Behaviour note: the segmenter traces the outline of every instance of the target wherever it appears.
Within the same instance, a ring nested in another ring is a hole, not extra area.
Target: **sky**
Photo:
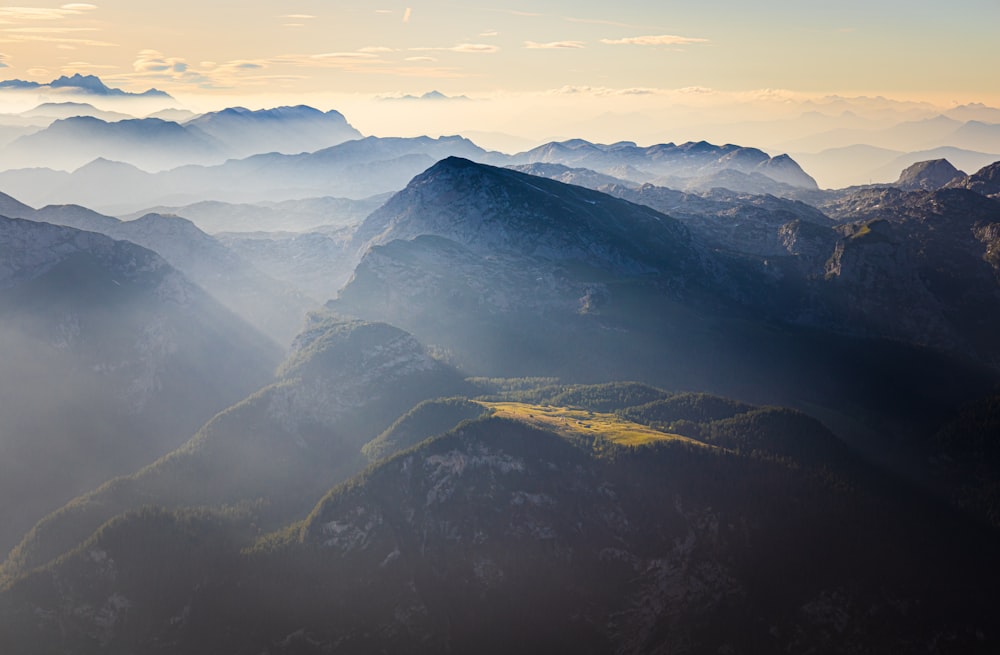
[[[271,0],[173,0],[169,3],[134,0],[98,0],[94,3],[45,3],[0,7],[0,78],[46,82],[63,74],[95,74],[110,85],[137,92],[153,87],[169,92],[182,104],[199,111],[237,104],[253,107],[306,103],[323,108],[354,108],[353,122],[377,122],[395,114],[398,129],[405,129],[402,112],[421,119],[422,110],[389,108],[371,101],[434,90],[472,99],[458,112],[434,110],[444,124],[454,124],[455,116],[476,116],[483,130],[509,130],[530,123],[536,133],[558,131],[568,120],[582,124],[610,114],[642,133],[655,132],[657,118],[686,125],[716,120],[715,112],[739,110],[750,120],[774,118],[836,98],[885,98],[905,109],[917,102],[942,107],[978,102],[1000,107],[1000,85],[993,74],[1000,66],[995,30],[1000,21],[999,1],[843,0],[832,4],[798,0],[649,0],[511,2]]]

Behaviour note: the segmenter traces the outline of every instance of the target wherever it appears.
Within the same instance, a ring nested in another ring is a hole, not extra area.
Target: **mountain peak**
[[[452,156],[441,160],[416,177],[361,225],[354,239],[360,251],[398,239],[409,240],[423,236],[443,237],[477,253],[507,253],[555,261],[580,260],[594,266],[608,266],[625,272],[656,271],[665,262],[683,259],[689,238],[686,229],[670,217],[643,206],[633,204],[588,189]]]
[[[74,87],[87,90],[94,93],[105,95],[113,90],[105,85],[97,76],[91,75],[82,75],[77,73],[71,76],[62,76],[52,81],[49,85],[54,88],[69,87]]]
[[[934,159],[915,163],[904,169],[894,186],[908,191],[919,190],[936,190],[964,177],[965,173],[957,169],[946,159]]]

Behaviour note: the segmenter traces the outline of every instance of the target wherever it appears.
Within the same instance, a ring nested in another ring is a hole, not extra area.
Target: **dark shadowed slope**
[[[5,356],[0,369],[0,407],[5,408],[0,438],[3,496],[2,544],[5,549],[34,521],[72,496],[116,474],[126,472],[176,447],[210,416],[269,380],[279,352],[273,343],[231,314],[152,252],[129,243],[114,241],[101,235],[43,223],[5,218],[0,220],[0,328]]]

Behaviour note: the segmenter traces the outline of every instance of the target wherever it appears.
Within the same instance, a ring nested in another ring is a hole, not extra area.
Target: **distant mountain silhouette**
[[[97,76],[77,74],[70,76],[62,76],[48,83],[42,83],[17,79],[13,80],[0,81],[0,90],[7,89],[57,89],[68,90],[85,95],[127,98],[173,98],[168,94],[154,88],[139,93],[127,92],[117,88],[108,87]]]
[[[185,127],[195,128],[224,144],[228,155],[232,157],[245,157],[253,154],[275,152],[290,154],[316,151],[348,141],[362,138],[362,134],[348,123],[342,114],[333,110],[323,112],[307,106],[300,105],[293,107],[281,107],[264,110],[252,111],[239,107],[204,114],[184,123]]]

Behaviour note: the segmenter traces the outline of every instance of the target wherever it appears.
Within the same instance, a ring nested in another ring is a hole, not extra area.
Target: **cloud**
[[[0,7],[0,22],[8,24],[13,21],[57,20],[81,14],[86,11],[97,9],[95,5],[79,3],[65,4],[59,8],[11,7]]]
[[[559,95],[576,95],[580,94],[597,95],[607,95],[612,90],[601,87],[566,85],[552,90],[547,93]]]
[[[374,13],[384,15],[392,14],[393,12],[392,10],[384,9],[376,9]]]
[[[37,42],[42,42],[78,46],[113,47],[118,44],[108,42],[89,39],[73,38],[57,36],[60,32],[46,33],[10,32],[0,32],[0,43]]]
[[[167,83],[192,86],[209,89],[227,88],[266,68],[271,64],[268,60],[254,60],[240,59],[219,63],[204,61],[195,67],[186,62],[183,58],[167,56],[157,50],[147,49],[139,52],[133,64],[133,74],[126,77],[143,79],[149,82]]]
[[[681,94],[702,95],[708,95],[716,93],[713,89],[707,87],[693,86],[676,89],[676,92]]]
[[[437,60],[436,58],[428,56],[415,56],[413,57],[408,57],[404,59],[404,61],[413,62],[436,62]]]
[[[82,70],[107,70],[112,71],[118,69],[119,66],[107,64],[97,64],[86,61],[71,61],[62,65],[62,70],[67,74],[81,71]]]
[[[544,43],[539,43],[531,41],[525,41],[525,48],[530,49],[581,49],[585,47],[585,43],[580,41],[560,41]]]
[[[514,10],[496,9],[489,8],[483,10],[499,13],[503,13],[516,16],[525,17],[540,17],[545,15],[540,13],[525,11]]]
[[[316,16],[307,14],[287,14],[279,16],[280,18],[296,20],[307,20],[316,18]]]
[[[650,35],[646,36],[629,37],[620,39],[600,39],[601,43],[609,45],[632,45],[651,46],[674,45],[685,45],[703,43],[707,43],[709,39],[678,36],[674,35]]]
[[[4,53],[0,53],[0,68],[7,68],[11,65],[7,62],[11,59],[10,56]]]
[[[481,44],[465,43],[450,47],[418,47],[408,48],[412,51],[447,51],[464,53],[487,54],[498,52],[501,49],[497,46],[489,44]]]
[[[409,23],[411,18],[412,13],[412,9],[409,7],[407,7],[404,12],[402,20],[402,22],[407,23]]]
[[[369,52],[351,51],[309,54],[287,54],[272,58],[267,63],[274,65],[289,65],[307,69],[312,68],[321,68],[341,70],[347,72],[367,72],[372,71],[373,67],[386,64],[377,54]]]
[[[584,95],[600,97],[631,96],[645,96],[660,95],[666,93],[665,89],[638,87],[618,88],[567,85],[559,88],[549,90],[547,93],[557,95]]]
[[[84,3],[65,4],[58,8],[19,7],[15,6],[0,7],[0,25],[7,26],[0,30],[0,43],[48,42],[70,47],[79,46],[112,46],[116,44],[91,39],[63,36],[68,34],[99,31],[95,27],[70,27],[66,26],[44,27],[33,24],[42,21],[57,21],[66,20],[97,8],[95,5]],[[26,23],[26,26],[18,26]]]
[[[454,52],[471,53],[494,53],[501,49],[497,46],[489,44],[480,44],[466,43],[457,45],[449,49]]]
[[[394,52],[395,50],[393,48],[382,46],[369,46],[358,49],[358,52],[362,53],[366,53],[373,54]]]
[[[377,59],[376,55],[364,52],[333,52],[329,53],[323,53],[311,55],[308,57],[313,60],[326,61],[361,61]]]
[[[97,28],[75,27],[21,27],[19,28],[5,28],[0,31],[6,33],[29,34],[56,34],[82,32],[88,32],[97,31]]]
[[[489,30],[479,34],[480,37],[486,38],[495,37],[499,35],[499,32],[495,30]]]
[[[133,70],[138,73],[170,74],[186,72],[188,68],[187,64],[181,59],[167,57],[157,50],[148,49],[140,51],[136,59],[133,63]]]
[[[566,17],[565,20],[569,22],[605,25],[637,29],[648,28],[650,26],[646,26],[624,23],[615,21],[598,19],[589,19],[573,17]]]

